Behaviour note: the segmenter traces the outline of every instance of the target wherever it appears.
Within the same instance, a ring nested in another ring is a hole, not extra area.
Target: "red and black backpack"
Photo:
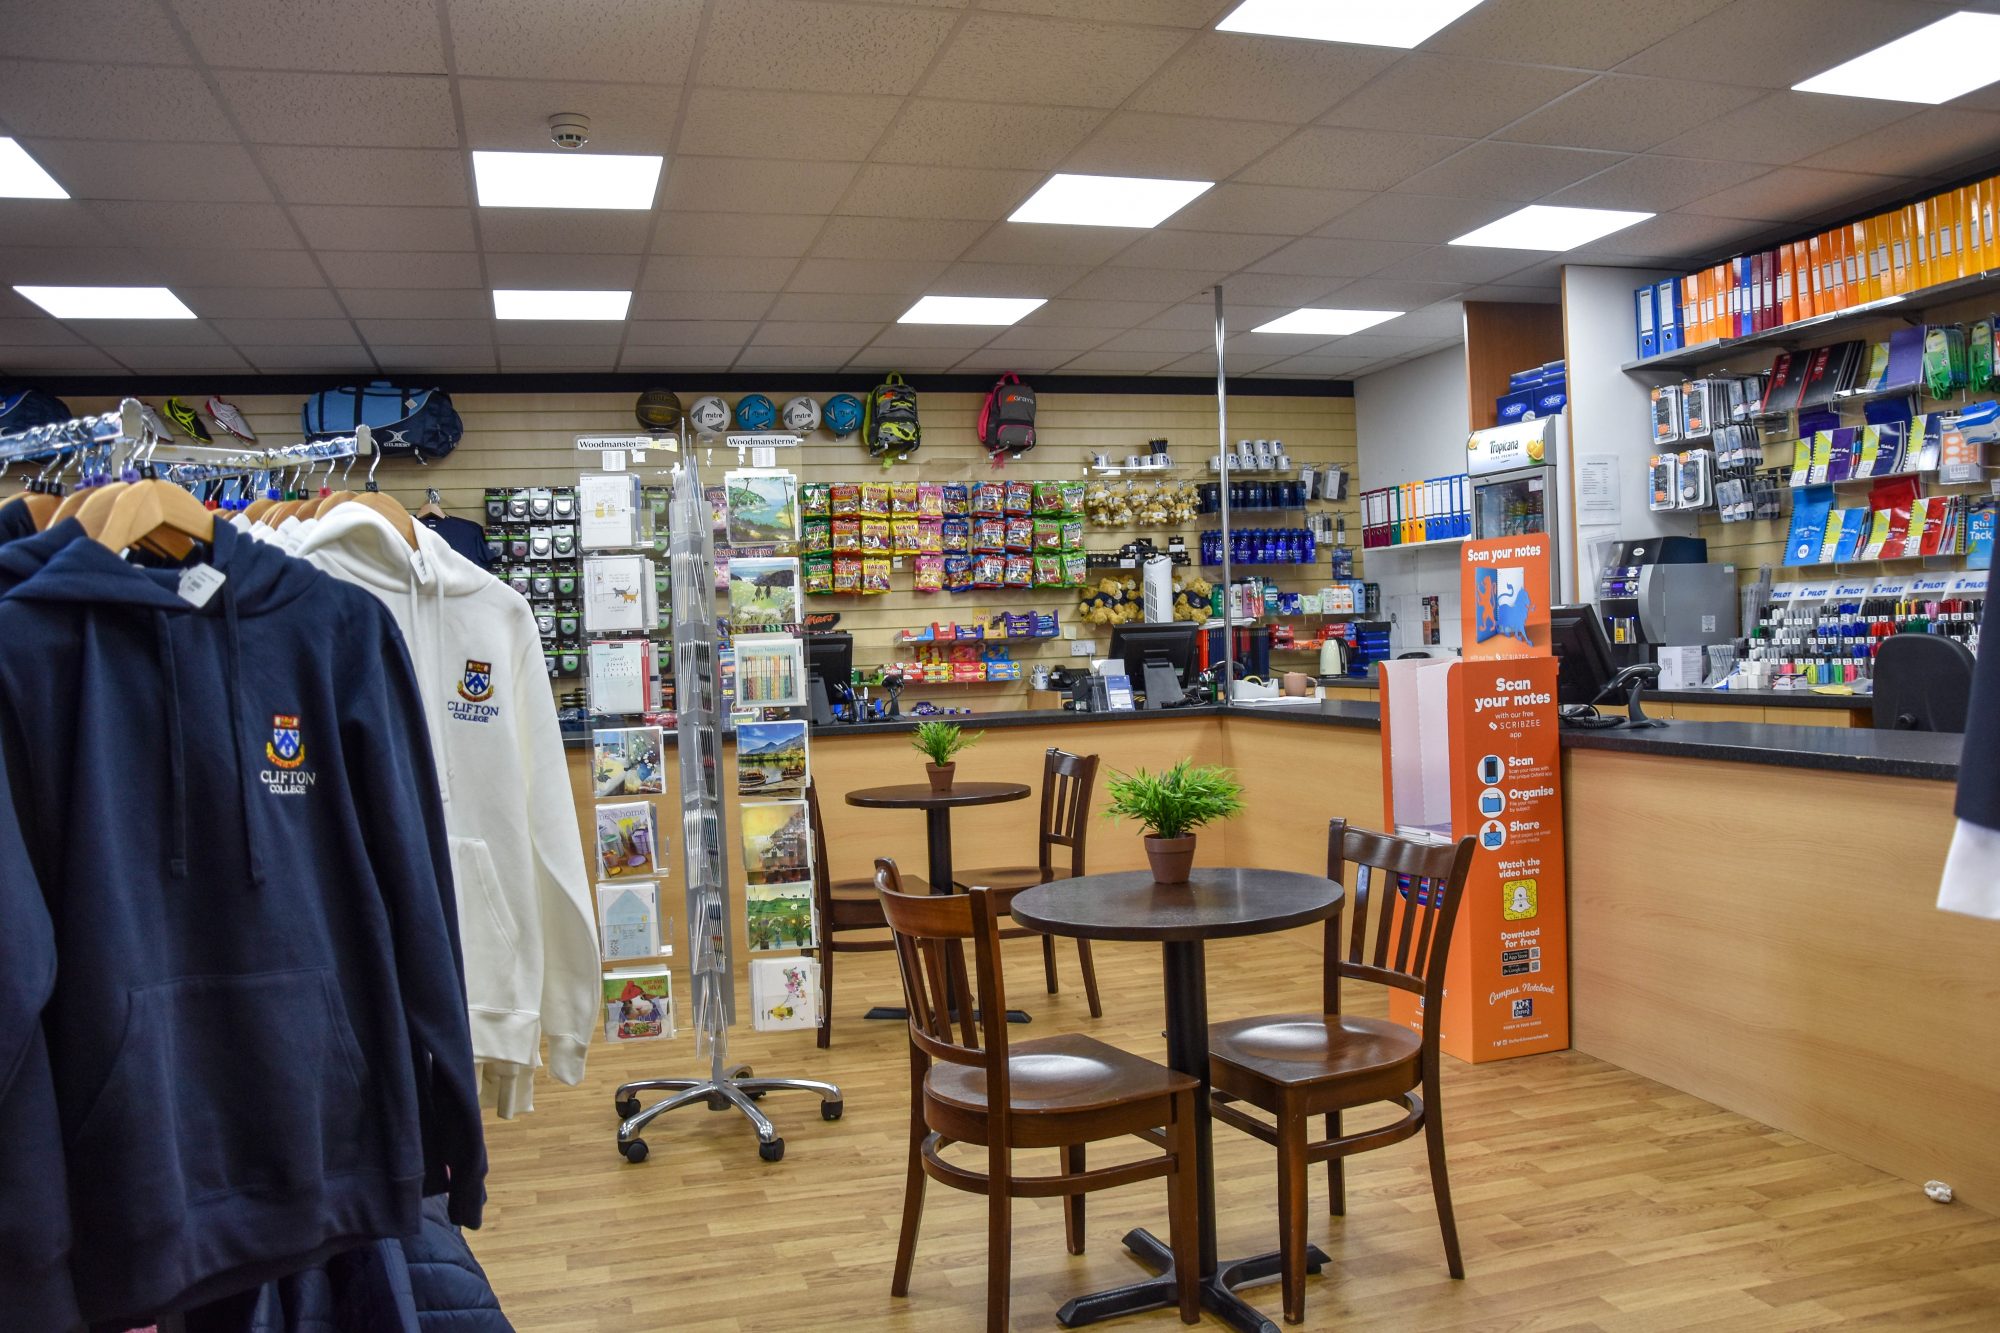
[[[991,455],[1019,456],[1035,446],[1036,395],[1033,388],[1023,383],[1015,373],[1003,374],[986,396],[979,415],[977,429],[978,439]]]

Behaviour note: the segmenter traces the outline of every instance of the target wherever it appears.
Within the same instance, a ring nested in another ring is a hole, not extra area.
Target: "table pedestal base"
[[[1139,1228],[1125,1235],[1124,1245],[1144,1263],[1161,1271],[1157,1278],[1070,1300],[1057,1312],[1058,1325],[1073,1328],[1132,1313],[1178,1305],[1171,1250],[1148,1231]],[[1240,1333],[1281,1333],[1280,1325],[1237,1296],[1233,1288],[1275,1280],[1280,1274],[1280,1256],[1273,1252],[1220,1266],[1214,1276],[1203,1280],[1200,1293],[1203,1308]],[[1318,1246],[1307,1246],[1307,1273],[1318,1273],[1329,1258]]]

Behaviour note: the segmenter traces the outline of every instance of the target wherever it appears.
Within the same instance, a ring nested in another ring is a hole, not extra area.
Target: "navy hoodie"
[[[11,799],[0,812],[23,842],[31,871],[0,877],[0,914],[9,979],[0,998],[0,1128],[35,1102],[40,1059],[59,1126],[64,1171],[28,1183],[0,1172],[0,1218],[34,1237],[29,1262],[76,1236],[65,1261],[85,1320],[135,1322],[245,1288],[370,1238],[414,1234],[423,1192],[448,1192],[454,1221],[478,1225],[485,1167],[443,822],[421,706],[401,635],[376,599],[218,523],[209,567],[225,577],[199,607],[180,594],[182,571],[143,569],[87,539],[63,543],[0,600],[0,750]]]

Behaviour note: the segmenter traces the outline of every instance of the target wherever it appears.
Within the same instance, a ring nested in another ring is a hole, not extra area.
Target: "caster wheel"
[[[837,1100],[822,1102],[820,1109],[823,1121],[836,1121],[842,1118],[845,1103]]]
[[[746,1095],[753,1101],[762,1101],[767,1094],[761,1091],[747,1093]]]
[[[648,1153],[648,1147],[644,1140],[635,1139],[627,1143],[620,1143],[619,1148],[621,1153],[629,1163],[637,1164],[646,1160]]]
[[[614,1108],[621,1121],[630,1119],[638,1114],[641,1109],[641,1103],[636,1097],[615,1101]]]
[[[759,1142],[759,1154],[761,1159],[767,1162],[777,1162],[783,1159],[784,1151],[784,1141],[780,1139],[775,1139],[767,1143]]]

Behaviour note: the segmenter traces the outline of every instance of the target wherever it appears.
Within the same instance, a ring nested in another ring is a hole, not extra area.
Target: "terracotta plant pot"
[[[1178,884],[1186,882],[1192,867],[1196,843],[1195,835],[1190,834],[1175,838],[1164,838],[1147,834],[1143,840],[1155,882],[1162,884]]]
[[[941,766],[927,762],[925,766],[933,794],[941,795],[950,793],[956,765],[952,763]]]

